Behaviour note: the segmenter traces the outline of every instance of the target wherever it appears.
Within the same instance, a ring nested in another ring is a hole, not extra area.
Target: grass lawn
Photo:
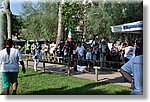
[[[128,95],[130,94],[130,90],[129,87],[127,87],[110,83],[102,82],[96,83],[95,81],[79,78],[74,77],[70,76],[66,76],[62,74],[48,72],[42,73],[44,72],[34,72],[33,69],[29,68],[27,68],[27,70],[25,74],[24,74],[20,72],[19,75],[18,81],[19,81],[18,91],[17,94],[24,95]]]

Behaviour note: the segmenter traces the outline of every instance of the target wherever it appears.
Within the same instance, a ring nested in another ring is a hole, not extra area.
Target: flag
[[[71,40],[72,36],[71,27],[69,30],[67,41],[70,42],[71,42],[72,38]]]

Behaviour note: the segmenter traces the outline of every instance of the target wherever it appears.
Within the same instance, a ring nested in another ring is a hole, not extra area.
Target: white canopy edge
[[[128,32],[140,31],[143,30],[143,21],[138,21],[136,22],[123,24],[121,25],[111,26],[111,30],[113,33],[117,33]]]

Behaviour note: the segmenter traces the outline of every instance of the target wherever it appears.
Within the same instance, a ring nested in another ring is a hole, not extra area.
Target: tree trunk
[[[11,23],[11,18],[12,14],[10,10],[10,1],[9,0],[5,0],[4,5],[5,3],[5,7],[7,19],[7,31],[8,37],[7,35],[8,39],[12,39],[12,35],[11,32],[12,34]]]
[[[62,5],[63,4],[59,3],[59,7],[58,16],[58,32],[56,40],[56,41],[57,46],[60,42],[62,34]]]
[[[2,50],[3,49],[5,44],[4,43],[4,42],[6,38],[6,17],[4,12],[0,11],[0,50]]]

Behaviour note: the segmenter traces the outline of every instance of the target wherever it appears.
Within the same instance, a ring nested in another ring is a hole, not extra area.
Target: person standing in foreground
[[[132,58],[126,63],[122,66],[120,71],[123,76],[131,83],[131,86],[132,90],[131,95],[142,95],[143,93],[143,55],[140,55],[135,57],[133,58]]]
[[[16,95],[17,88],[18,84],[18,79],[17,81],[19,69],[19,63],[18,63],[19,61],[22,66],[22,72],[24,73],[26,72],[23,60],[22,61],[22,57],[20,51],[18,49],[12,48],[12,41],[13,40],[9,39],[7,40],[6,41],[6,48],[0,51],[0,61],[2,76],[2,86],[4,90],[4,94],[7,95],[9,95],[9,92],[10,84],[12,84],[12,91],[13,89],[12,95]]]

